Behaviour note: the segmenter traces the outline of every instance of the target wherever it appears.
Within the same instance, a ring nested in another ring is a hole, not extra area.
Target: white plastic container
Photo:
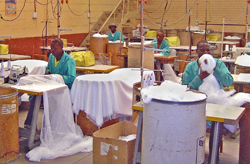
[[[204,163],[205,155],[206,114],[206,99],[196,101],[192,102],[175,102],[152,99],[150,103],[144,104],[143,117],[142,149],[142,164],[197,164]]]

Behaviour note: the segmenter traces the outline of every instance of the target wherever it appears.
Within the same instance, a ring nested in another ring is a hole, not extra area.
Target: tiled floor
[[[239,136],[235,139],[233,139],[229,137],[225,137],[224,139],[223,148],[223,153],[220,154],[220,164],[236,164],[238,163],[239,145]],[[54,164],[93,164],[92,160],[93,156],[92,152],[90,153],[80,153],[66,157],[63,157],[52,160],[43,160],[39,163]],[[11,163],[14,164],[19,164],[36,163],[34,162],[29,162],[27,158],[25,156],[24,145],[26,144],[26,140],[24,141],[20,141],[20,155],[16,160]],[[27,114],[27,110],[21,109],[19,111],[19,123],[22,127]],[[40,110],[38,123],[38,129],[40,129],[43,110]],[[208,138],[209,134],[207,134],[206,141],[206,158],[208,155]]]

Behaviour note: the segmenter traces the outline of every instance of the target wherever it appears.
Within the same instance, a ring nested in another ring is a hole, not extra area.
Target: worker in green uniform
[[[109,26],[109,29],[112,31],[108,34],[109,40],[110,41],[114,42],[115,41],[120,40],[121,32],[115,29],[118,27],[113,23],[112,22]],[[122,36],[122,42],[124,42],[124,38]]]
[[[157,34],[157,38],[152,41],[152,43],[156,43],[154,44],[153,45],[155,49],[159,49],[166,50],[166,52],[161,52],[155,51],[155,53],[159,53],[165,55],[169,55],[170,53],[169,48],[169,44],[167,40],[165,39],[164,38],[164,32],[162,31],[158,31]]]

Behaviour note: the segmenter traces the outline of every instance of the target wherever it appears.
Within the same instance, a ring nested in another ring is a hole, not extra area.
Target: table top
[[[221,122],[229,124],[236,124],[244,113],[245,108],[243,107],[238,107],[222,105],[214,104],[210,103],[207,103],[207,105],[206,116],[207,120],[212,121]],[[133,111],[134,110],[138,110],[142,111],[143,110],[143,106],[138,103],[137,103],[132,106]]]
[[[32,95],[39,95],[39,96],[43,95],[43,92],[41,91],[30,91],[19,89],[18,88],[18,92],[22,93],[26,93]],[[5,87],[10,88],[14,86],[14,84],[4,83],[4,79],[2,78],[0,78],[0,85],[1,87]]]
[[[244,73],[242,73],[243,76],[243,74],[247,75],[245,78],[241,79],[237,78],[239,77],[239,74],[231,74],[234,80],[234,82],[232,83],[237,84],[250,84],[250,80],[248,80],[246,79],[250,77],[250,74]]]
[[[66,51],[84,51],[88,48],[84,47],[63,47],[63,50]],[[52,48],[50,46],[44,47],[45,46],[40,46],[40,49],[45,50],[49,50]]]
[[[226,44],[230,44],[234,45],[239,43],[240,42],[232,41],[222,41],[224,42],[220,41],[208,41],[208,43],[216,43],[214,44],[218,43],[222,44],[220,43]]]
[[[218,59],[224,62],[231,63],[235,63],[236,59],[230,58],[223,58],[225,57]]]
[[[189,50],[189,46],[173,46],[169,47],[169,49],[183,50]],[[197,49],[197,46],[192,46],[191,49],[193,51]]]
[[[109,65],[93,65],[95,66],[83,67],[76,66],[76,70],[79,71],[91,71],[99,73],[105,73],[110,72],[114,70],[119,68],[119,66]]]
[[[5,61],[10,59],[10,57],[12,61],[15,60],[29,59],[32,57],[28,55],[24,55],[12,54],[1,54],[0,57],[0,59],[6,60]]]
[[[156,54],[158,55],[154,55],[154,59],[159,60],[161,64],[172,63],[174,62],[177,57],[178,59],[178,56],[174,56],[160,55]]]

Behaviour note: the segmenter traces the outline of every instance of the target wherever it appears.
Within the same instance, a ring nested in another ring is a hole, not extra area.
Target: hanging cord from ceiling
[[[163,1],[161,3],[156,10],[151,12],[144,9],[142,10],[145,11],[147,13],[154,13],[159,10],[159,9],[165,1],[165,0]],[[167,0],[166,1],[169,1]]]
[[[62,6],[60,2],[58,1],[60,0],[57,0],[57,2],[54,8],[53,5],[52,0],[51,2],[53,17],[56,19],[58,19],[58,16],[59,18],[62,12]],[[59,7],[59,12],[54,11],[58,8],[57,7],[58,5]]]
[[[149,18],[154,19],[160,19],[164,16],[162,14],[161,16],[156,18],[152,17],[147,13],[144,14],[147,15]],[[165,11],[168,12],[172,4],[172,0],[171,0],[168,6],[168,9]],[[165,2],[164,0],[163,2]],[[168,1],[169,0],[167,0],[167,1]]]
[[[189,12],[185,12],[187,13],[180,19],[179,20],[168,25],[166,26],[170,26],[174,24],[178,23],[184,19],[188,14],[189,16]],[[198,1],[199,0],[196,0],[192,6],[187,10],[190,10],[191,12],[191,10],[195,5]]]
[[[166,25],[166,23],[168,20],[164,22],[164,24],[163,25],[159,25],[155,23],[149,19],[144,16],[144,19],[151,23],[153,25],[157,27],[161,27],[160,28],[164,27],[168,27],[175,24],[180,22],[181,21],[188,15],[189,15],[189,12],[186,12],[184,16],[180,19],[179,20],[168,25]],[[190,10],[194,7],[198,0],[196,0],[192,6],[188,9],[188,10],[192,11]]]
[[[42,37],[43,43],[43,47],[46,46],[47,46],[47,33],[48,19],[48,6],[51,1],[52,3],[52,0],[49,2],[48,1],[48,0],[47,1],[48,3],[47,2],[46,13],[46,19],[44,27],[42,31]],[[43,34],[45,29],[46,29],[45,34],[45,40],[44,38],[44,34]]]
[[[87,11],[88,13],[88,10],[87,10],[81,14],[77,14],[73,12],[68,3],[67,4],[67,5],[70,11],[73,15],[80,16],[84,15]]]
[[[162,30],[163,24],[163,20],[166,13],[166,10],[168,5],[168,1],[166,1],[166,6],[165,4],[164,11],[162,16],[161,25],[161,29],[159,30]]]
[[[40,2],[37,0],[35,0],[35,2],[41,5],[47,5],[51,2],[53,1],[51,0],[47,3],[45,4],[44,4]]]
[[[225,16],[224,17],[230,21],[236,21],[240,20],[241,17],[242,19],[243,15],[244,17],[247,11],[247,7],[248,8],[246,5],[246,10],[242,12],[242,13],[238,18],[234,19],[230,19],[229,17]],[[247,5],[248,5],[248,4],[247,3]]]
[[[28,0],[25,0],[24,3],[24,4],[20,12],[16,18],[10,20],[8,19],[3,18],[2,14],[0,14],[0,18],[5,21],[14,21],[19,18],[24,9],[24,8],[26,4],[26,1]]]
[[[36,12],[36,0],[34,0],[34,12]]]

